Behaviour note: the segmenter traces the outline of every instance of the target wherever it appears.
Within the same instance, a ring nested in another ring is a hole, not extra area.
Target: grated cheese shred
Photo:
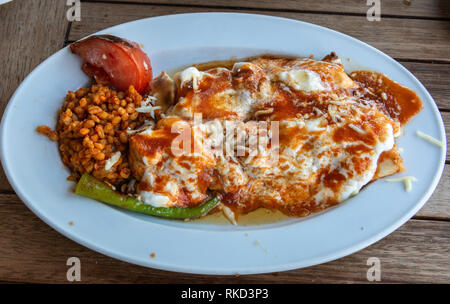
[[[122,152],[118,151],[112,155],[108,160],[106,160],[105,166],[105,170],[107,171],[111,170],[111,169],[117,162],[120,159],[121,153]]]
[[[224,215],[233,225],[237,225],[236,217],[234,212],[228,207],[225,205],[221,203],[219,204],[220,208],[222,211]]]
[[[412,184],[413,180],[415,183],[417,180],[418,179],[413,176],[403,176],[405,177],[395,178],[390,178],[385,180],[388,182],[402,182],[404,183],[405,191],[408,192],[412,190]]]
[[[365,133],[366,135],[366,131],[365,131],[359,127],[353,124],[349,124],[348,126],[352,129],[360,134],[364,135]]]

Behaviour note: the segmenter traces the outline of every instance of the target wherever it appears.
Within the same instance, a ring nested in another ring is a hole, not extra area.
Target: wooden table
[[[216,11],[246,12],[286,17],[313,23],[334,29],[366,42],[392,56],[419,78],[435,99],[444,120],[449,141],[450,125],[450,1],[443,0],[382,1],[381,22],[368,22],[366,18],[367,7],[365,0],[340,1],[294,0],[273,1],[269,0],[177,0],[87,1],[81,2],[81,22],[68,22],[66,15],[66,0],[51,0],[29,1],[15,0],[0,7],[0,63],[2,78],[0,84],[0,116],[14,91],[27,74],[43,60],[70,42],[107,27],[124,22],[147,17],[178,13]],[[425,206],[410,221],[386,238],[359,252],[336,261],[304,269],[268,274],[241,276],[212,276],[180,274],[144,268],[115,260],[81,246],[56,232],[30,212],[13,191],[1,169],[0,172],[0,282],[66,282],[67,260],[71,256],[80,257],[82,268],[82,282],[113,283],[315,283],[323,282],[340,283],[367,282],[366,275],[368,268],[366,262],[369,257],[377,257],[381,260],[382,282],[417,282],[450,283],[450,157],[447,153],[447,165],[437,190]]]

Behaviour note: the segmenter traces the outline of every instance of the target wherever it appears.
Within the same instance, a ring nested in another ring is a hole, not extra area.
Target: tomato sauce
[[[422,104],[421,100],[415,92],[399,84],[380,73],[368,71],[355,71],[350,74],[351,78],[355,81],[360,84],[362,88],[366,89],[363,93],[364,98],[375,100],[380,108],[392,118],[399,121],[403,125],[405,124],[422,109]]]

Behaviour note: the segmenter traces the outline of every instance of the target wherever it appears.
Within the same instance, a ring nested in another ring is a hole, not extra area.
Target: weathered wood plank
[[[65,17],[66,11],[65,1],[53,0],[31,1],[17,0],[0,6],[0,65],[2,68],[2,78],[0,82],[0,117],[1,117],[8,101],[20,83],[31,70],[51,54],[60,49],[63,44],[65,34],[67,30],[68,22]],[[6,189],[10,189],[2,168],[0,166],[0,190]]]
[[[366,264],[368,257],[378,257],[381,261],[381,278],[383,282],[449,283],[450,275],[450,261],[447,256],[450,249],[450,222],[421,220],[412,220],[383,240],[357,253],[339,260],[309,268],[277,273],[235,277],[231,276],[212,276],[177,274],[135,266],[115,260],[92,251],[73,242],[56,232],[35,216],[13,195],[0,195],[0,230],[2,234],[0,241],[0,280],[23,282],[66,283],[66,260],[71,256],[79,257],[81,261],[81,278],[84,283],[184,283],[274,283],[362,283],[367,282],[366,275],[368,268]]]
[[[446,137],[447,145],[447,153],[446,160],[449,161],[450,161],[450,149],[448,148],[450,143],[450,112],[442,112],[441,110],[441,116],[442,116],[445,128]]]
[[[443,173],[441,179],[435,191],[432,196],[422,209],[416,214],[415,218],[424,218],[443,219],[450,220],[450,165],[445,165]]]
[[[0,114],[2,114],[5,106],[18,85],[29,72],[46,58],[62,47],[67,29],[68,23],[66,19],[66,7],[64,1],[53,0],[33,1],[17,0],[0,6],[0,38],[0,49],[2,50],[0,54],[0,63],[2,67],[2,80],[0,83]]]
[[[370,44],[396,58],[410,58],[428,60],[449,60],[448,54],[450,50],[449,36],[450,26],[450,21],[443,21],[397,18],[383,18],[379,23],[368,22],[365,17],[359,16],[331,15],[285,12],[272,12],[252,10],[242,10],[241,12],[259,13],[296,19],[324,26],[347,34]],[[147,17],[181,13],[215,11],[229,11],[225,9],[203,8],[196,7],[166,6],[135,4],[124,4],[120,3],[106,5],[102,3],[82,3],[82,20],[73,24],[68,40],[75,40],[102,29],[125,22]]]
[[[440,109],[445,109],[450,110],[450,65],[446,64],[421,63],[415,62],[405,62],[399,61],[404,66],[418,78],[427,89],[433,97],[436,103]]]
[[[368,7],[366,1],[356,0],[348,0],[344,1],[338,0],[321,1],[309,0],[304,0],[300,1],[292,0],[275,1],[269,0],[255,0],[251,1],[243,0],[210,0],[206,1],[200,0],[105,0],[105,2],[138,2],[150,4],[153,3],[163,3],[172,5],[176,4],[183,5],[208,6],[213,7],[232,7],[240,9],[245,8],[264,9],[287,10],[296,10],[327,13],[340,13],[367,14]],[[381,1],[381,15],[409,16],[420,17],[443,18],[449,18],[450,12],[450,4],[448,1],[434,0],[415,0],[411,1]]]
[[[8,180],[1,164],[0,162],[0,191],[13,191],[11,186]]]

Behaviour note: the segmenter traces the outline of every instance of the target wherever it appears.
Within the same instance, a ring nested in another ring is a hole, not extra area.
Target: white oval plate
[[[446,143],[442,119],[432,98],[420,82],[400,64],[381,52],[353,38],[319,26],[292,20],[259,15],[222,13],[203,13],[165,16],[140,20],[116,26],[100,32],[113,34],[141,43],[150,57],[155,74],[190,64],[212,60],[237,58],[266,53],[305,56],[313,54],[317,60],[333,50],[340,56],[348,72],[359,67],[382,72],[394,80],[416,91],[423,100],[424,108],[405,128],[405,135],[397,142],[404,150],[403,155],[407,174],[418,178],[411,192],[406,193],[401,183],[390,183],[380,180],[368,186],[355,197],[336,207],[311,217],[255,226],[210,225],[166,220],[119,210],[72,193],[73,184],[65,180],[69,173],[60,160],[56,144],[35,132],[36,126],[44,124],[51,126],[56,125],[56,116],[66,92],[88,84],[88,79],[80,69],[81,60],[64,48],[39,65],[23,82],[12,97],[3,117],[1,129],[1,155],[3,166],[13,188],[32,211],[53,228],[76,242],[114,258],[149,267],[180,272],[211,274],[247,274],[280,271],[309,266],[333,260],[355,252],[381,239],[403,224],[419,210],[432,194],[442,173],[446,152],[415,136],[416,130],[420,130]],[[152,252],[157,253],[155,258],[149,257]]]

